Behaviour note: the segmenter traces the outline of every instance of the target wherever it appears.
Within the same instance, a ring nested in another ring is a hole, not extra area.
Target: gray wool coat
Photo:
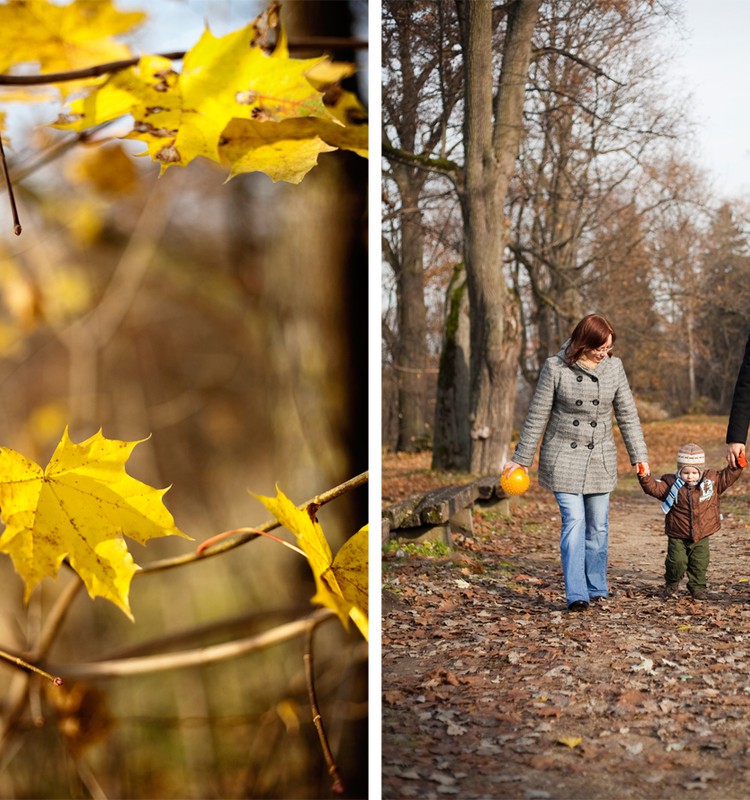
[[[578,364],[569,367],[564,360],[565,344],[558,354],[547,359],[540,375],[513,458],[515,462],[527,467],[532,464],[539,441],[543,437],[540,454],[538,478],[540,485],[554,492],[591,494],[612,492],[617,479],[617,454],[613,431],[613,410],[632,464],[649,461],[637,411],[621,360],[616,357],[605,358],[593,371]]]

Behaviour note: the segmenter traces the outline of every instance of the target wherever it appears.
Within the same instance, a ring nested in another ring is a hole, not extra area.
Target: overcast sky
[[[686,39],[676,43],[675,76],[684,80],[683,88],[689,88],[694,98],[692,117],[699,126],[698,139],[700,163],[710,171],[716,191],[723,197],[741,197],[750,199],[750,52],[747,41],[750,34],[750,2],[746,0],[684,0]]]

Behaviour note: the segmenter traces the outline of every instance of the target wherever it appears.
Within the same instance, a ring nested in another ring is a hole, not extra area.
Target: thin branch
[[[0,649],[0,658],[14,664],[24,670],[33,672],[41,676],[57,686],[63,685],[61,678],[55,676],[17,656]]]
[[[103,679],[130,676],[209,664],[248,654],[305,634],[311,624],[318,624],[327,619],[336,617],[335,613],[328,609],[317,609],[306,617],[277,627],[257,635],[220,644],[179,652],[87,663],[63,665],[45,665],[51,671],[65,678],[84,679]]]
[[[386,158],[412,167],[447,176],[455,182],[459,180],[461,173],[461,168],[457,163],[445,158],[433,158],[412,153],[391,146],[384,143],[382,147],[383,154]]]
[[[0,74],[0,85],[17,86],[46,85],[53,83],[60,83],[97,77],[118,72],[138,64],[141,57],[137,56],[132,58],[114,61],[77,70],[33,75],[16,75]],[[316,49],[333,50],[351,49],[360,50],[368,49],[368,41],[359,39],[342,37],[311,37],[304,39],[297,39],[288,43],[289,51],[295,51]],[[187,51],[176,51],[157,55],[163,58],[175,61],[183,59]]]
[[[626,84],[613,78],[596,65],[565,49],[551,46],[547,46],[533,50],[532,59],[535,59],[542,55],[553,53],[570,59],[589,70],[597,76],[605,78],[620,86],[625,86]]]
[[[155,572],[173,568],[198,561],[224,553],[257,538],[262,534],[282,526],[278,520],[274,519],[254,527],[259,532],[248,532],[239,534],[207,549],[200,554],[192,553],[174,558],[157,561],[143,567],[135,573],[134,578]],[[320,507],[367,483],[369,472],[364,472],[298,506],[299,510],[304,510],[311,506]]]
[[[61,72],[31,75],[16,75],[0,74],[0,85],[19,86],[46,85],[53,83],[60,83],[96,77],[121,71],[137,64],[140,60],[140,56],[132,58],[114,61],[81,69]],[[186,51],[159,54],[162,57],[171,60],[178,60],[184,57]]]
[[[264,626],[274,625],[297,619],[311,611],[309,601],[285,607],[259,611],[219,620],[164,634],[121,648],[102,656],[102,660],[117,660],[156,654],[169,650],[173,651],[197,646],[211,638],[215,640],[233,638],[257,633]]]
[[[343,794],[345,790],[335,761],[333,757],[323,723],[319,708],[315,686],[313,652],[313,638],[315,630],[319,622],[311,622],[308,626],[306,637],[304,659],[305,673],[313,720],[321,745],[328,769],[332,779],[332,791],[337,794]]]
[[[30,159],[26,166],[14,164],[11,174],[11,178],[16,183],[61,156],[66,152],[82,144],[93,140],[93,135],[118,122],[123,118],[118,119],[105,122],[80,132],[64,138],[50,145],[37,154],[34,160]]]
[[[57,599],[48,616],[42,628],[37,642],[29,660],[38,661],[44,657],[52,645],[75,598],[84,585],[83,581],[77,573],[73,573],[73,577],[71,581]]]
[[[74,580],[68,585],[55,604],[41,632],[36,646],[33,652],[27,655],[24,661],[29,663],[39,661],[46,653],[54,641],[61,628],[63,620],[69,609],[73,600],[83,584],[77,574]],[[7,752],[11,742],[11,733],[16,723],[23,713],[27,702],[30,676],[28,672],[19,672],[16,681],[11,686],[6,696],[5,712],[0,722],[0,756]]]
[[[8,167],[2,142],[2,137],[0,134],[0,159],[2,163],[2,169],[7,189],[12,213],[14,228],[14,232],[17,236],[21,234],[22,230],[16,204]]]

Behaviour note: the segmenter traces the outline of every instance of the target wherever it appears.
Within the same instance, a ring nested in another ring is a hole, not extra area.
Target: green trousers
[[[709,536],[696,542],[689,540],[668,537],[668,545],[665,563],[665,582],[675,584],[679,583],[687,572],[689,590],[706,589],[706,577],[710,559]]]

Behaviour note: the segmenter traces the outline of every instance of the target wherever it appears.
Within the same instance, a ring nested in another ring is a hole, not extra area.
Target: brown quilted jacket
[[[665,516],[665,534],[672,537],[697,541],[718,531],[721,525],[720,505],[719,498],[741,475],[743,469],[727,467],[719,471],[707,469],[695,486],[684,485],[679,489],[676,502]],[[637,476],[644,492],[663,501],[667,498],[671,487],[677,478],[676,474],[662,475],[660,480],[655,479],[653,475]]]

